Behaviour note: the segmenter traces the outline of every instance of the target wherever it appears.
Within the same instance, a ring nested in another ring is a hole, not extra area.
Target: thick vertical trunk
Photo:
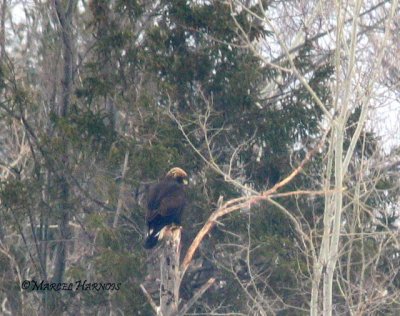
[[[68,223],[69,223],[69,207],[68,203],[69,191],[69,187],[65,177],[61,177],[60,182],[61,195],[60,198],[61,201],[60,206],[60,219],[59,224],[60,240],[57,245],[56,258],[53,277],[52,280],[55,283],[62,283],[66,265],[67,256],[68,244],[71,237],[71,234]]]
[[[62,91],[62,95],[60,109],[59,113],[63,118],[67,115],[69,106],[72,89],[73,77],[73,52],[72,27],[72,21],[74,9],[76,5],[76,0],[69,0],[65,9],[59,0],[55,0],[55,7],[58,18],[60,23],[63,48],[63,68]]]
[[[335,153],[334,157],[335,165],[335,189],[334,200],[332,204],[334,211],[334,217],[332,229],[332,235],[330,245],[329,254],[326,267],[324,279],[324,299],[323,303],[324,307],[323,311],[323,315],[331,316],[333,305],[332,299],[333,291],[333,280],[336,263],[338,259],[338,255],[342,213],[343,207],[343,151],[344,133],[345,129],[344,122],[340,122],[335,129],[336,136],[335,139]]]
[[[62,153],[60,153],[60,169],[63,170],[61,175],[58,175],[58,183],[60,195],[59,198],[59,208],[57,209],[59,218],[59,241],[57,246],[54,270],[52,282],[57,283],[63,282],[68,253],[68,244],[71,239],[71,232],[69,227],[70,211],[69,199],[70,191],[69,185],[65,173],[68,172],[69,161],[68,156],[68,144],[66,139],[64,139],[64,148]],[[57,16],[59,20],[62,42],[62,50],[63,72],[61,85],[62,87],[62,93],[59,106],[59,115],[62,117],[67,117],[69,108],[73,81],[73,53],[72,24],[73,14],[76,4],[76,0],[69,0],[64,7],[60,0],[55,0],[54,4]],[[55,313],[60,311],[61,302],[59,295],[53,295],[50,299],[48,309],[46,312]]]
[[[333,217],[331,203],[332,205],[332,199],[330,194],[326,193],[325,196],[325,202],[323,224],[323,235],[322,239],[321,246],[318,256],[314,258],[313,269],[312,284],[312,288],[310,308],[310,316],[316,316],[320,315],[319,303],[320,293],[320,287],[322,275],[323,270],[326,265],[327,260],[329,253],[329,247],[331,227],[332,217]],[[331,188],[331,184],[330,184],[333,165],[333,148],[331,145],[328,153],[327,168],[325,175],[324,188],[325,192],[329,192]],[[331,137],[330,141],[333,142],[333,137]]]
[[[160,301],[160,311],[162,316],[172,316],[178,314],[180,279],[180,253],[181,227],[178,228],[168,228],[164,231],[169,235],[163,248],[163,251],[160,262],[161,274]]]
[[[62,91],[61,103],[59,109],[59,113],[61,117],[65,117],[67,115],[70,102],[73,78],[72,77],[73,70],[72,29],[72,15],[75,4],[75,0],[69,0],[65,10],[59,0],[55,0],[55,9],[60,22],[61,28],[63,48],[63,68]],[[69,187],[65,176],[63,175],[59,178],[60,194],[60,220],[59,224],[60,236],[60,241],[58,245],[53,281],[58,282],[62,281],[65,269],[67,253],[67,244],[70,237],[70,233],[68,224],[69,220],[69,207],[68,203],[69,197]],[[65,144],[61,159],[63,164],[64,170],[68,170],[68,154],[66,141],[64,140]]]
[[[160,258],[161,281],[160,290],[160,305],[157,306],[150,294],[147,291],[143,285],[141,285],[141,289],[147,298],[155,313],[160,316],[184,316],[215,281],[215,278],[211,278],[196,291],[191,299],[184,304],[185,305],[180,304],[179,292],[181,284],[181,281],[184,276],[188,266],[190,264],[192,256],[187,260],[182,266],[180,265],[181,233],[181,227],[171,226],[167,226],[162,232],[162,238],[164,242]]]
[[[0,60],[2,60],[5,56],[5,35],[6,37],[5,28],[5,24],[7,5],[7,0],[3,0],[2,3],[0,13],[1,11],[0,22]]]

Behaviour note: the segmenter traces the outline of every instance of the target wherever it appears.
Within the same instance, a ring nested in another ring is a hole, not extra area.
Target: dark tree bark
[[[70,99],[72,90],[73,76],[73,56],[72,23],[73,13],[75,9],[76,5],[76,0],[69,0],[65,9],[59,0],[55,0],[55,7],[57,15],[61,28],[61,33],[63,45],[63,69],[62,92],[62,100],[59,114],[64,118],[67,114],[70,103]]]
[[[71,241],[71,232],[69,227],[70,211],[69,198],[70,190],[66,175],[69,166],[68,151],[68,144],[66,139],[63,139],[64,144],[62,153],[60,153],[59,166],[63,171],[58,178],[58,183],[60,195],[60,206],[58,210],[59,214],[59,240],[57,246],[54,270],[52,282],[57,283],[63,282],[68,254],[68,245]],[[59,21],[62,41],[62,49],[63,75],[61,83],[62,89],[62,93],[59,106],[59,112],[60,117],[67,117],[70,105],[70,100],[72,91],[73,79],[73,62],[74,58],[72,26],[73,14],[76,7],[76,0],[69,0],[64,7],[60,0],[55,0],[54,3],[55,10]],[[54,294],[49,299],[47,312],[53,313],[62,311],[62,304],[60,295]]]

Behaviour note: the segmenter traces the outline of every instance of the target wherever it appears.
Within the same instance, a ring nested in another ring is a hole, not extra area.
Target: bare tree
[[[333,302],[334,275],[339,272],[337,264],[342,255],[340,242],[344,227],[343,215],[351,204],[355,207],[354,212],[359,214],[360,195],[371,194],[374,187],[365,188],[366,167],[364,162],[354,164],[355,146],[362,140],[365,145],[365,129],[369,114],[375,105],[374,98],[378,91],[374,88],[386,70],[383,66],[383,61],[390,40],[395,34],[393,24],[398,7],[397,1],[387,4],[387,10],[381,6],[385,3],[368,6],[361,1],[357,1],[353,4],[338,2],[332,4],[316,2],[311,10],[307,9],[305,3],[299,2],[297,8],[303,13],[301,23],[303,28],[298,28],[294,33],[288,32],[287,23],[290,19],[289,11],[282,21],[274,18],[274,10],[265,10],[260,1],[261,14],[254,11],[242,1],[230,1],[233,19],[237,10],[246,10],[254,20],[266,26],[273,33],[276,40],[275,44],[265,44],[273,50],[280,51],[282,57],[272,58],[262,49],[264,41],[252,41],[237,21],[238,31],[246,45],[265,62],[278,70],[294,74],[296,79],[307,89],[326,116],[327,126],[330,136],[327,142],[326,164],[324,181],[321,185],[326,193],[323,225],[323,233],[320,245],[311,243],[309,250],[312,260],[312,289],[310,305],[311,315],[331,315],[335,309]],[[335,68],[334,80],[332,84],[333,113],[319,99],[317,95],[309,85],[304,74],[297,69],[294,62],[295,49],[302,41],[309,40],[315,47],[319,47],[319,38],[327,36],[325,57],[333,53],[333,64]],[[366,44],[361,40],[365,34],[374,37],[378,42],[379,51],[373,56],[365,57],[365,50],[371,42]],[[359,175],[356,181],[358,190],[354,196],[348,188],[350,184],[349,169],[354,173]],[[350,124],[355,124],[349,145],[345,147],[345,136]],[[357,106],[361,111],[355,123],[350,121],[350,114]],[[365,306],[361,308],[359,299],[358,308],[352,306],[348,308],[352,312],[356,310],[365,312]],[[379,37],[373,30],[377,27],[382,27],[384,31]],[[387,237],[393,242],[396,242],[390,230],[386,230]],[[322,28],[316,29],[314,25],[326,25],[326,33]],[[289,66],[282,68],[282,60],[288,61]],[[324,20],[322,15],[330,11],[329,18]],[[296,7],[290,7],[290,12],[296,11]],[[293,29],[300,24],[292,22]],[[365,19],[366,14],[370,14],[370,20]],[[359,238],[363,241],[366,237],[362,234]],[[377,163],[372,156],[370,163]],[[369,265],[367,260],[363,263],[364,267]],[[322,297],[319,291],[322,281]],[[329,25],[330,21],[334,21],[333,27]],[[306,39],[310,31],[312,37]],[[368,158],[362,156],[361,161]],[[378,181],[380,175],[373,181]],[[333,194],[327,193],[333,190]]]
[[[288,8],[285,4],[278,4],[266,10],[262,1],[250,4],[240,1],[229,1],[232,15],[244,45],[259,57],[264,63],[280,72],[290,74],[288,84],[303,85],[325,116],[325,122],[321,127],[321,138],[299,166],[283,180],[266,192],[257,192],[234,176],[233,165],[240,146],[234,148],[229,167],[220,167],[212,150],[214,134],[207,126],[213,102],[203,96],[207,109],[194,124],[198,124],[200,133],[205,141],[205,148],[197,148],[185,129],[185,123],[170,110],[170,117],[174,120],[192,148],[209,167],[242,192],[242,197],[226,202],[212,214],[195,239],[182,262],[183,272],[187,269],[199,244],[221,217],[235,211],[248,208],[262,201],[267,201],[282,211],[292,222],[304,253],[309,259],[310,296],[309,309],[311,315],[329,315],[341,313],[359,314],[372,313],[379,310],[379,304],[389,304],[397,299],[399,293],[398,289],[389,290],[392,280],[398,273],[393,255],[398,247],[397,236],[388,225],[383,224],[381,231],[366,229],[365,219],[377,219],[377,214],[369,206],[369,200],[377,194],[376,185],[387,174],[388,169],[375,166],[385,164],[379,146],[372,149],[367,130],[371,120],[371,115],[377,106],[376,98],[379,94],[378,84],[386,70],[384,61],[388,46],[395,34],[393,25],[398,7],[397,1],[368,4],[358,1],[351,4],[342,2],[330,3],[316,2],[311,8],[301,1]],[[335,70],[331,85],[332,107],[322,102],[307,80],[307,74],[300,71],[293,62],[299,47],[307,41],[322,52],[323,59],[315,58],[316,65],[331,62]],[[310,196],[321,194],[324,198],[324,209],[321,234],[306,223],[304,219],[273,199],[278,196],[288,197],[302,194]],[[320,189],[313,192],[308,190],[281,194],[277,192],[294,178],[314,153],[324,151],[324,168]],[[251,277],[254,291],[249,291],[249,285],[241,287],[253,302],[256,310],[262,315],[272,313],[286,304],[282,299],[275,307],[254,284],[259,277]],[[273,33],[275,42],[252,38],[236,19],[237,14],[245,10],[254,24],[261,24]],[[377,245],[378,252],[372,257],[368,257],[365,244],[370,241]],[[385,278],[379,271],[379,266],[384,259],[388,263],[389,273]],[[270,96],[277,92],[270,84],[263,90]],[[361,255],[361,264],[356,267],[353,261],[356,253]],[[367,53],[372,44],[379,48],[372,56]],[[296,9],[300,12],[300,22],[292,17]],[[248,271],[252,271],[252,263],[247,256],[246,265]],[[362,41],[366,36],[374,39],[373,43]],[[284,11],[283,19],[278,19],[276,15]],[[335,297],[341,298],[345,306],[339,304]],[[377,275],[366,274],[372,269]],[[235,275],[235,270],[230,266],[230,271]],[[358,113],[356,117],[352,116],[354,110]],[[381,27],[382,33],[374,32]],[[250,251],[250,247],[244,247],[245,251]],[[356,152],[358,145],[362,148]]]

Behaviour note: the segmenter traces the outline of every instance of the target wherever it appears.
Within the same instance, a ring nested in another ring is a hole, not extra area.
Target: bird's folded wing
[[[181,212],[183,207],[185,203],[185,193],[181,185],[176,183],[166,182],[162,182],[154,186],[150,189],[148,203],[148,209],[146,215],[146,220],[151,221],[158,216],[169,216],[174,214],[174,212]]]
[[[165,196],[161,199],[159,209],[158,211],[161,216],[165,216],[178,215],[182,210],[185,204],[185,194],[182,189],[181,191],[175,192],[172,194]]]

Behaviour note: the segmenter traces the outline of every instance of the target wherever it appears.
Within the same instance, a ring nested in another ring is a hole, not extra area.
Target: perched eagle
[[[186,197],[184,188],[188,181],[188,176],[186,172],[180,168],[175,167],[168,172],[163,180],[150,188],[148,196],[146,219],[148,230],[143,248],[149,249],[154,247],[157,243],[161,229],[168,225],[173,224],[180,225],[182,212],[186,202]]]

